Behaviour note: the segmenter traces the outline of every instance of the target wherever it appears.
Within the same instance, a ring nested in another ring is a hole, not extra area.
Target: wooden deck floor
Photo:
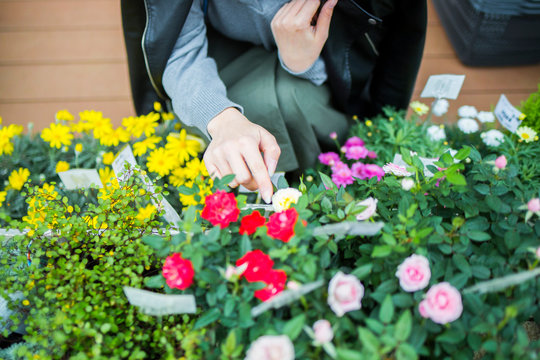
[[[66,108],[74,114],[85,109],[99,110],[118,123],[122,117],[134,114],[130,93],[128,74],[121,28],[119,1],[113,0],[0,0],[0,112],[5,124],[15,123],[22,124],[33,122],[38,130],[53,122],[55,112]],[[540,65],[502,68],[467,68],[458,61],[435,12],[430,5],[428,34],[424,57],[413,98],[418,97],[429,75],[442,73],[465,74],[466,79],[459,99],[451,103],[450,118],[454,115],[459,105],[468,104],[486,110],[495,105],[501,93],[505,93],[513,104],[517,105],[531,92],[536,90],[540,77]]]

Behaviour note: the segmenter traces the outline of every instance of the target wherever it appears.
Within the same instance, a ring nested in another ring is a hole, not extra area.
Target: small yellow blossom
[[[1,116],[0,117],[0,126],[2,124],[3,120]]]
[[[25,306],[29,306],[30,304],[30,302],[26,299],[22,301],[22,304]]]
[[[424,115],[429,111],[429,107],[426,105],[418,101],[414,101],[410,103],[410,106],[416,114],[420,116]]]
[[[159,174],[160,176],[164,176],[168,175],[175,165],[175,159],[171,157],[171,155],[164,147],[155,149],[151,152],[147,160],[147,167],[149,171]]]
[[[352,119],[356,121],[357,119],[358,121],[358,116],[357,115],[353,115],[352,118]]]
[[[367,120],[366,119],[365,124],[367,127],[371,127],[373,124],[371,120]]]
[[[115,158],[115,156],[113,152],[107,152],[103,154],[103,164],[107,165],[111,165],[113,162]]]
[[[9,132],[8,128],[4,127],[0,129],[0,156],[4,154],[8,155],[12,154],[12,153],[14,149],[13,143],[11,141],[11,136]]]
[[[7,194],[7,192],[5,191],[0,191],[0,207],[1,207],[6,198]]]
[[[163,120],[167,121],[174,120],[175,118],[175,117],[174,113],[170,112],[164,112],[166,113],[162,113],[162,116]]]
[[[146,154],[146,152],[150,149],[154,149],[156,148],[156,144],[160,142],[162,139],[161,137],[153,136],[152,136],[134,144],[133,147],[133,152],[135,156],[140,156]]]
[[[143,134],[147,137],[151,137],[155,132],[155,129],[158,125],[158,121],[160,117],[159,113],[152,112],[147,115],[143,115],[138,117],[130,117],[122,119],[122,123],[126,130],[132,134],[136,138],[140,138]]]
[[[81,153],[83,150],[83,145],[81,143],[77,143],[75,146],[75,152],[77,153]]]
[[[372,132],[368,132],[367,135],[369,137],[373,136],[372,135]]]
[[[519,118],[520,121],[523,121],[526,117],[527,116],[523,113],[521,113],[518,118]]]
[[[17,170],[14,170],[10,175],[8,180],[11,188],[15,189],[16,190],[21,190],[24,184],[28,179],[30,175],[30,171],[27,169],[22,167]]]
[[[444,141],[443,143],[445,146],[448,145],[448,141]]]
[[[153,107],[156,112],[161,112],[162,108],[162,104],[159,102],[157,101],[153,103]]]
[[[52,123],[50,128],[46,128],[42,131],[41,136],[43,140],[49,143],[50,147],[59,149],[63,146],[67,146],[71,145],[71,142],[73,138],[73,134],[71,132],[69,127],[61,124],[56,124]]]
[[[56,173],[58,173],[63,172],[69,170],[70,166],[68,162],[64,161],[58,161],[56,165]]]
[[[181,125],[178,123],[177,122],[174,126],[174,130],[179,131],[181,129]]]
[[[67,110],[64,109],[57,112],[55,115],[56,120],[61,121],[67,121],[69,122],[74,120],[74,116]]]
[[[389,117],[389,121],[391,122],[395,119],[393,117]]]
[[[516,130],[516,134],[524,141],[528,143],[534,141],[537,134],[535,130],[529,127],[525,126],[521,126]]]
[[[140,208],[138,209],[138,213],[135,218],[141,221],[142,222],[146,220],[151,218],[152,216],[156,211],[157,210],[155,206],[151,204],[149,204],[144,208]]]

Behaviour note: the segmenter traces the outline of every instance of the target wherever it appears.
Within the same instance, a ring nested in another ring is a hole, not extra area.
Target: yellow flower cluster
[[[28,179],[30,175],[30,171],[27,169],[22,167],[17,170],[13,170],[8,179],[9,183],[9,188],[20,191]]]
[[[10,141],[13,137],[21,134],[23,130],[23,127],[19,125],[11,124],[8,126],[2,126],[2,119],[0,116],[0,156],[4,154],[11,155],[14,149],[13,143]]]

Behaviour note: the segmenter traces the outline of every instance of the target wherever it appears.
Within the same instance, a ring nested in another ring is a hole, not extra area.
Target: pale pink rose
[[[378,200],[371,197],[368,198],[362,201],[357,204],[359,206],[366,206],[366,208],[360,213],[356,216],[357,220],[360,221],[366,220],[370,218],[375,214],[377,207]]]
[[[426,300],[422,300],[419,304],[418,308],[420,315],[424,318],[428,318],[428,315],[426,311]]]
[[[294,346],[288,336],[284,335],[276,336],[267,335],[260,337],[251,344],[246,354],[245,360],[295,360]]]
[[[539,246],[536,250],[536,254],[537,258],[539,258],[540,260],[540,248]]]
[[[507,160],[505,156],[504,155],[500,155],[495,161],[495,166],[499,169],[503,169],[505,168],[507,164]]]
[[[462,315],[463,308],[461,296],[458,290],[447,282],[442,282],[431,287],[427,293],[424,302],[425,311],[429,318],[435,323],[444,324],[457,320]]]
[[[313,325],[313,330],[315,335],[315,339],[318,343],[323,344],[332,341],[334,335],[333,330],[331,324],[328,320],[323,319],[316,321]]]
[[[334,140],[337,139],[337,133],[335,132],[331,132],[329,136],[330,138]]]
[[[228,265],[225,272],[225,279],[229,280],[233,279],[231,278],[236,275],[236,267],[231,265]]]
[[[300,288],[300,284],[297,282],[292,280],[287,282],[287,288],[291,290],[298,290]]]
[[[361,303],[364,293],[364,288],[361,282],[353,275],[347,275],[341,272],[336,273],[329,283],[327,301],[332,310],[337,316],[342,317],[346,312],[357,310],[361,308]]]
[[[431,275],[428,259],[421,255],[413,254],[404,260],[397,268],[396,275],[399,279],[400,285],[404,291],[409,292],[417,291],[425,288],[429,283]]]
[[[529,201],[527,204],[528,210],[534,213],[539,212],[540,210],[540,198],[534,198],[530,200]]]

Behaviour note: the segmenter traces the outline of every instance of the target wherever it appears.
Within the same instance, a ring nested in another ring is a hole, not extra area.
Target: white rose
[[[432,111],[433,115],[437,116],[441,116],[447,113],[449,106],[449,102],[445,99],[439,99],[437,100],[436,100],[432,107]]]
[[[285,335],[275,336],[266,335],[260,337],[251,344],[246,354],[245,360],[294,360],[295,356],[294,347],[289,337]]]
[[[474,119],[470,118],[461,118],[457,123],[458,128],[464,133],[467,134],[475,133],[479,130],[479,126],[477,122]]]
[[[312,327],[314,332],[315,338],[316,341],[321,344],[327,343],[331,341],[332,341],[334,335],[333,330],[331,324],[328,320],[322,319],[315,322]]]
[[[413,179],[409,178],[403,178],[401,182],[402,189],[406,191],[408,191],[412,189],[415,183]]]
[[[427,129],[427,133],[431,141],[435,141],[433,142],[440,141],[446,139],[446,135],[443,127],[436,125],[432,125]]]
[[[280,212],[288,209],[294,203],[295,205],[302,194],[299,190],[292,188],[287,188],[285,189],[281,189],[276,192],[272,197],[272,204],[275,212]]]
[[[504,134],[498,130],[494,129],[481,133],[481,137],[483,142],[487,145],[489,146],[496,147],[500,145],[500,144],[504,142]]]
[[[368,198],[358,203],[357,206],[366,206],[366,208],[360,213],[356,216],[357,220],[362,221],[362,220],[366,220],[373,216],[375,214],[377,206],[378,200],[371,197]]]
[[[480,111],[477,116],[477,119],[482,123],[489,123],[494,122],[495,118],[494,114],[492,112],[484,111]]]
[[[339,317],[343,316],[346,312],[357,310],[361,308],[361,301],[364,295],[364,287],[360,281],[353,275],[347,275],[339,271],[329,282],[327,302],[334,313]]]
[[[468,118],[472,118],[476,117],[478,113],[477,109],[473,106],[469,106],[466,105],[462,106],[458,109],[458,113],[459,117]]]

